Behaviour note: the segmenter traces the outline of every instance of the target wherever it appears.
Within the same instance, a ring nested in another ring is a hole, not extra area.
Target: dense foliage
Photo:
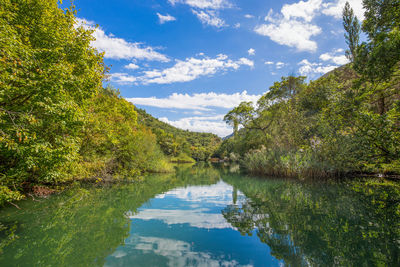
[[[138,115],[138,123],[146,126],[154,132],[157,137],[157,141],[164,153],[172,157],[177,161],[192,161],[191,158],[192,158],[198,161],[206,160],[210,157],[221,142],[220,138],[214,134],[208,133],[191,132],[187,130],[178,129],[153,117],[145,112],[143,109],[136,108]]]
[[[19,1],[1,0],[0,9],[0,112],[0,161],[1,185],[4,191],[11,194],[10,190],[18,189],[25,182],[51,183],[70,179],[74,174],[79,157],[80,143],[80,133],[84,123],[84,108],[88,99],[95,95],[103,79],[104,67],[101,55],[89,45],[92,39],[90,31],[75,27],[74,10],[70,9],[64,11],[58,8],[57,1]]]
[[[172,170],[160,146],[159,135],[153,134],[149,128],[137,122],[138,116],[134,106],[119,96],[119,92],[111,87],[103,88],[103,81],[107,69],[103,62],[103,55],[91,46],[92,30],[78,26],[75,16],[76,11],[73,6],[65,10],[59,8],[58,0],[0,0],[0,200],[0,204],[23,198],[23,193],[43,186],[52,186],[78,179],[114,179],[120,177],[136,177],[144,172],[154,171],[159,172]]]
[[[256,104],[245,102],[236,107],[225,116],[226,122],[234,126],[236,134],[223,142],[216,154],[221,157],[241,158],[244,166],[250,171],[264,174],[288,176],[329,176],[355,172],[400,173],[400,73],[399,69],[400,41],[399,31],[400,23],[399,16],[392,16],[399,13],[399,1],[375,1],[365,0],[366,13],[362,28],[370,39],[358,46],[357,21],[350,7],[346,5],[344,12],[345,24],[347,32],[346,38],[350,46],[349,57],[354,60],[354,64],[349,64],[306,84],[305,77],[284,77],[273,85],[268,92],[261,97]]]
[[[119,176],[129,176],[133,177],[145,171],[152,171],[159,172],[166,171],[170,169],[163,154],[156,141],[156,136],[147,128],[137,123],[137,113],[134,106],[123,98],[119,97],[119,92],[111,87],[107,87],[99,92],[88,104],[85,124],[81,133],[81,145],[80,154],[82,155],[83,165],[89,176],[94,173],[103,178],[111,175],[114,179]],[[82,177],[85,171],[81,170],[79,175]]]

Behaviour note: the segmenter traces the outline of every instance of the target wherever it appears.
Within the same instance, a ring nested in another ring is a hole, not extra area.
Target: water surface
[[[178,167],[176,174],[148,176],[143,182],[102,187],[77,188],[39,202],[28,200],[20,203],[21,211],[9,206],[0,211],[1,240],[0,266],[283,266],[400,266],[399,257],[400,233],[399,184],[378,181],[360,182],[300,182],[282,179],[263,179],[241,175],[235,172],[237,168],[191,167]]]

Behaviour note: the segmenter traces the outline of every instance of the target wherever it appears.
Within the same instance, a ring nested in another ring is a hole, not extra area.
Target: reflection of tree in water
[[[130,221],[125,215],[129,211],[134,213],[139,207],[158,194],[166,192],[176,187],[194,185],[206,185],[216,183],[219,179],[219,172],[212,168],[178,166],[175,174],[157,175],[148,176],[141,183],[112,185],[108,188],[90,186],[86,188],[77,188],[40,202],[26,201],[20,203],[21,210],[10,208],[4,209],[0,214],[0,222],[9,228],[18,225],[17,229],[12,231],[20,238],[7,242],[1,242],[4,251],[0,255],[0,266],[81,266],[104,265],[106,257],[114,251],[116,247],[122,245],[129,234]],[[0,234],[8,234],[7,229],[0,229]]]
[[[230,205],[223,210],[223,216],[244,235],[250,235],[256,233],[261,242],[268,244],[274,257],[284,260],[286,265],[293,266],[315,265],[328,266],[334,265],[349,266],[400,266],[399,257],[400,224],[399,206],[400,194],[399,185],[384,183],[352,183],[330,184],[325,183],[315,184],[309,184],[277,180],[263,180],[228,175],[223,177],[224,181],[238,188],[248,199],[238,205]]]

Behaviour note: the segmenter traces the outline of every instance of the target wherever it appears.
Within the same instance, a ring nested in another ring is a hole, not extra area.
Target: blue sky
[[[310,79],[314,79],[342,64],[347,63],[344,53],[346,46],[343,35],[341,11],[346,0],[271,1],[247,0],[75,0],[79,21],[85,27],[99,26],[94,33],[96,40],[92,45],[105,53],[105,62],[110,68],[108,82],[120,89],[122,96],[154,116],[177,127],[196,131],[217,133],[221,137],[231,133],[232,129],[222,121],[223,115],[242,101],[255,101],[277,80],[290,74],[305,75]],[[361,0],[349,0],[360,20],[363,12]]]

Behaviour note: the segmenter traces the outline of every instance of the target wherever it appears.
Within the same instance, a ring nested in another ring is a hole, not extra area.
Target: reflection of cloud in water
[[[239,266],[237,261],[233,260],[228,261],[223,258],[223,256],[217,257],[209,253],[192,251],[193,249],[189,243],[183,241],[171,239],[154,237],[148,237],[132,236],[126,240],[126,246],[131,247],[144,253],[153,253],[160,256],[166,257],[168,260],[168,266],[173,266]],[[120,255],[124,254],[123,247],[121,247],[111,256],[116,257],[116,255]]]
[[[157,195],[156,198],[161,199],[178,199],[187,209],[166,209],[148,208],[140,210],[136,215],[128,212],[126,216],[132,219],[151,220],[160,220],[169,225],[176,224],[188,224],[193,227],[211,229],[216,229],[233,228],[230,223],[226,222],[221,213],[211,213],[211,210],[216,207],[220,209],[232,204],[233,200],[233,193],[234,189],[229,185],[221,181],[211,186],[191,186],[184,188],[178,188],[163,194]],[[245,199],[244,195],[240,192],[236,192],[239,200]]]
[[[137,215],[129,216],[129,218],[134,219],[151,220],[153,219],[160,220],[169,225],[172,224],[184,224],[186,223],[193,227],[210,229],[214,228],[219,229],[228,228],[232,228],[231,224],[226,221],[223,216],[219,213],[205,213],[209,209],[204,209],[188,210],[175,210],[153,209],[148,209],[140,211]]]
[[[213,204],[224,207],[232,203],[232,195],[233,187],[221,181],[216,184],[211,186],[191,186],[184,188],[179,188],[175,189],[163,194],[157,195],[156,198],[174,197],[180,199],[191,202],[200,202],[206,204]],[[238,196],[243,197],[245,196],[242,193],[238,192]]]

